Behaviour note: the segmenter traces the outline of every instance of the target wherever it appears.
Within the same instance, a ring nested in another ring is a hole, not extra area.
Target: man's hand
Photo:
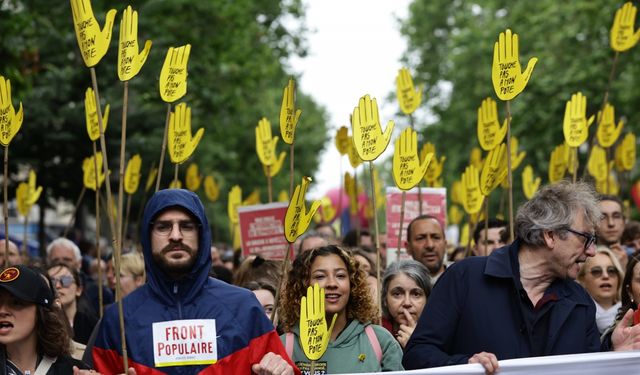
[[[252,372],[259,375],[290,375],[294,374],[293,368],[289,364],[285,359],[275,353],[269,352],[263,357],[261,361],[257,364],[252,365]]]
[[[92,67],[98,64],[107,51],[111,39],[114,20],[117,13],[116,9],[112,9],[107,12],[104,28],[101,31],[99,25],[93,13],[90,0],[70,0],[76,37],[81,53],[83,59],[87,67]]]
[[[100,137],[100,131],[97,113],[97,109],[94,91],[92,88],[87,88],[85,95],[85,117],[87,130],[89,137],[91,141],[97,141]],[[103,132],[105,132],[107,126],[109,115],[110,108],[109,104],[107,104],[103,113],[102,122]]]
[[[640,325],[636,325],[632,326],[633,322],[633,316],[634,312],[633,309],[629,309],[615,328],[612,334],[611,339],[614,352],[615,351],[619,351],[640,350]]]
[[[409,190],[421,182],[425,175],[430,162],[434,153],[428,153],[420,160],[417,149],[417,133],[410,128],[406,128],[396,140],[393,158],[393,175],[396,185],[403,190]]]
[[[623,52],[635,46],[640,38],[640,28],[634,32],[636,13],[637,12],[636,8],[631,1],[627,1],[621,8],[616,11],[613,24],[610,33],[610,44],[613,49],[618,52]]]
[[[389,121],[383,134],[380,122],[377,102],[375,98],[372,100],[369,95],[360,98],[358,106],[354,108],[352,116],[353,142],[360,158],[366,161],[370,161],[374,160],[385,150],[389,143],[394,126],[393,120]]]
[[[143,51],[139,52],[138,47],[138,15],[137,11],[133,11],[130,5],[124,10],[120,26],[117,66],[118,76],[121,81],[128,81],[140,72],[142,65],[146,62],[152,43],[149,39],[146,41]]]
[[[493,374],[497,372],[499,368],[499,364],[496,356],[492,353],[484,352],[474,354],[469,360],[468,363],[477,363],[481,364],[484,368],[487,375]]]
[[[287,86],[283,89],[283,95],[280,113],[280,128],[283,141],[288,144],[293,144],[295,137],[295,132],[298,121],[302,111],[295,108],[295,82],[293,79],[289,79]]]
[[[172,103],[183,97],[187,91],[187,65],[190,53],[191,45],[187,44],[176,48],[172,47],[169,48],[160,74],[159,85],[159,89],[162,100],[168,103]]]
[[[407,68],[401,68],[396,79],[396,94],[401,110],[405,114],[411,114],[421,105],[422,91],[422,86],[415,90],[413,80]]]
[[[505,119],[501,127],[498,117],[496,103],[492,98],[488,97],[482,101],[481,105],[478,109],[477,124],[477,134],[480,145],[484,151],[489,151],[500,145],[507,132],[507,119]]]
[[[516,97],[519,93],[523,91],[529,80],[538,59],[534,57],[530,59],[525,70],[521,71],[519,56],[519,49],[518,34],[512,34],[510,28],[499,34],[499,38],[494,47],[494,54],[492,68],[492,82],[497,96],[503,101],[510,100]]]
[[[171,161],[176,164],[180,164],[187,160],[192,155],[204,133],[204,128],[199,128],[194,137],[192,136],[191,127],[191,108],[184,103],[180,103],[175,107],[175,111],[170,113],[170,123],[168,131],[168,145]]]

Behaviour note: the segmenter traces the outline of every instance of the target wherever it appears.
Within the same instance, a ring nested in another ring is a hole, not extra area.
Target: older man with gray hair
[[[9,240],[2,239],[0,242],[0,267],[5,267],[5,255],[7,255],[8,263],[9,266],[20,265],[24,263],[17,245],[13,241]],[[8,242],[8,248],[6,247]]]
[[[516,358],[601,351],[599,336],[595,320],[595,307],[593,301],[582,287],[574,281],[583,262],[589,257],[595,255],[596,229],[600,216],[597,197],[591,185],[564,181],[543,188],[529,201],[520,207],[515,222],[516,239],[511,245],[500,248],[488,256],[467,258],[449,267],[435,287],[415,330],[406,347],[403,363],[406,369],[411,369],[470,363],[481,363],[489,375],[498,369],[498,360]],[[601,349],[627,350],[639,349],[640,325],[629,328],[632,318],[631,309],[612,335],[612,348]]]

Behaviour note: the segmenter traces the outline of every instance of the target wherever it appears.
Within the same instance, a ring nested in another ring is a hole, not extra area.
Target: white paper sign
[[[153,337],[154,359],[156,367],[195,365],[212,364],[216,363],[217,359],[216,330],[215,319],[195,319],[191,320],[178,320],[153,323],[152,327],[153,331]]]

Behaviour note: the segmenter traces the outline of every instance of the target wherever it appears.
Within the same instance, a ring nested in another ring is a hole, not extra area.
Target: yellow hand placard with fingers
[[[541,182],[541,178],[539,177],[534,178],[533,168],[528,164],[524,169],[522,175],[522,180],[523,190],[525,197],[529,200],[534,196],[537,191],[539,187]]]
[[[464,187],[461,181],[462,180],[457,180],[453,182],[451,189],[451,200],[452,202],[460,205],[464,205],[465,193]]]
[[[85,95],[85,117],[87,130],[89,137],[91,141],[97,141],[100,137],[100,131],[97,112],[97,107],[95,99],[95,95],[92,88],[87,88]],[[107,104],[103,113],[102,120],[103,131],[106,132],[108,121],[110,108],[109,104]]]
[[[11,141],[20,129],[22,124],[24,115],[22,103],[20,101],[18,112],[16,113],[12,102],[11,91],[11,84],[9,79],[5,80],[4,76],[0,76],[0,144],[7,147]]]
[[[351,215],[356,215],[358,212],[358,202],[357,191],[358,191],[356,182],[354,178],[353,178],[349,172],[345,172],[344,179],[344,188],[346,193],[349,198],[349,207]]]
[[[138,188],[141,177],[141,164],[142,160],[139,154],[135,154],[128,162],[125,170],[124,183],[124,189],[127,194],[131,195],[135,194]]]
[[[236,225],[238,224],[238,215],[237,208],[242,205],[242,191],[239,185],[234,185],[231,189],[228,195],[228,205],[227,207],[229,220],[231,224]]]
[[[587,168],[590,175],[597,181],[603,181],[607,179],[608,173],[608,165],[606,155],[606,151],[601,147],[597,145],[594,145],[591,151],[588,161]]]
[[[145,187],[145,192],[147,192],[154,186],[158,172],[158,168],[154,167],[151,167],[151,168],[148,175]]]
[[[517,138],[512,136],[511,139],[511,145],[510,149],[511,153],[511,170],[513,171],[518,168],[518,167],[521,163],[526,155],[526,151],[524,151],[518,152],[519,143],[517,139]]]
[[[613,24],[610,31],[610,42],[611,48],[618,52],[623,52],[635,46],[640,38],[640,29],[634,31],[637,8],[629,1],[624,4],[621,8],[616,11]]]
[[[499,99],[504,101],[513,99],[524,90],[530,78],[538,59],[534,57],[529,60],[526,69],[522,72],[519,57],[519,45],[518,34],[512,33],[509,28],[505,32],[501,32],[497,41],[494,45],[494,49],[492,69],[492,80],[495,92]]]
[[[631,171],[635,165],[636,159],[636,136],[632,133],[627,133],[620,144],[618,146],[615,151],[616,167],[618,171]]]
[[[293,79],[289,79],[287,86],[284,88],[282,102],[280,112],[280,128],[283,141],[288,144],[293,144],[295,137],[295,132],[298,121],[302,111],[300,109],[296,109],[295,104],[295,82]]]
[[[451,224],[455,225],[459,225],[464,217],[464,212],[459,206],[455,205],[451,205],[448,212],[448,219]]]
[[[506,145],[503,143],[489,152],[482,169],[480,180],[480,190],[484,196],[488,196],[507,176],[507,161],[506,156],[507,154]]]
[[[27,183],[21,182],[18,186],[16,190],[16,203],[19,214],[25,217],[28,216],[31,206],[27,203],[28,197],[28,193],[29,187]]]
[[[263,165],[262,165],[265,176],[270,177],[274,177],[279,173],[282,168],[286,156],[286,152],[283,151],[276,160],[274,164],[270,166],[267,174],[267,166]]]
[[[462,180],[465,194],[464,195],[464,209],[469,214],[475,214],[480,211],[484,199],[480,187],[479,174],[477,170],[474,166],[467,166],[462,176]]]
[[[208,175],[204,180],[204,188],[206,197],[212,202],[212,203],[217,201],[219,197],[219,187],[213,176],[214,175]]]
[[[433,156],[433,153],[426,154],[422,161],[419,158],[417,146],[417,134],[412,128],[407,128],[401,132],[400,136],[396,139],[393,160],[393,175],[396,185],[402,190],[409,190],[419,184],[426,173],[429,164]]]
[[[335,139],[335,144],[338,151],[340,155],[344,155],[348,153],[350,147],[351,147],[350,143],[352,142],[351,138],[348,133],[348,128],[345,126],[343,126],[338,129]]]
[[[256,205],[261,203],[260,198],[260,190],[258,189],[254,189],[242,202],[242,206]]]
[[[396,95],[402,112],[407,115],[411,114],[420,106],[422,97],[422,87],[415,88],[411,74],[407,68],[401,68],[396,79]]]
[[[469,245],[471,238],[470,234],[469,225],[468,223],[465,223],[462,227],[460,231],[459,242],[460,246],[465,246]]]
[[[484,151],[489,151],[501,144],[507,132],[507,119],[505,119],[501,127],[498,117],[496,102],[492,98],[488,97],[482,101],[481,105],[478,109],[477,126],[477,134],[480,145]]]
[[[393,119],[388,122],[383,134],[378,113],[378,107],[376,99],[371,99],[368,94],[360,98],[358,106],[355,107],[351,118],[353,133],[353,143],[361,159],[365,161],[370,161],[374,160],[385,150],[389,143],[394,126]]]
[[[96,175],[95,164],[94,157],[97,162],[98,174],[98,188],[100,188],[106,177],[103,170],[103,163],[102,154],[99,152],[92,156],[84,159],[82,167],[83,171],[83,180],[84,186],[88,189],[96,191]]]
[[[290,243],[294,243],[298,237],[306,231],[315,213],[320,206],[320,201],[314,201],[309,210],[307,210],[305,198],[308,186],[311,181],[311,178],[306,176],[302,178],[302,183],[295,188],[293,195],[286,212],[284,226],[285,238]]]
[[[355,169],[362,164],[363,160],[360,157],[353,142],[353,139],[350,135],[348,138],[348,144],[347,153],[349,161],[351,166]]]
[[[435,146],[432,143],[428,142],[423,145],[420,154],[420,161],[424,161],[428,154],[433,154],[424,177],[425,181],[432,187],[440,177],[442,173],[446,156],[442,156],[438,159]]]
[[[613,195],[617,196],[620,192],[620,187],[614,175],[610,173],[608,184],[606,179],[599,181],[595,181],[595,187],[596,191],[600,194],[609,195]]]
[[[548,171],[549,177],[549,182],[552,183],[558,182],[563,179],[567,170],[568,166],[568,147],[564,143],[555,147],[550,156],[549,167]]]
[[[256,152],[261,163],[266,166],[272,166],[276,161],[276,145],[279,139],[277,135],[272,137],[271,123],[264,117],[258,122],[258,126],[255,128],[256,142]]]
[[[170,47],[167,52],[163,66],[160,74],[159,85],[159,90],[162,100],[168,103],[172,103],[182,98],[187,93],[187,65],[190,53],[191,45],[187,44],[179,47]]]
[[[112,29],[117,12],[114,8],[107,11],[105,24],[102,31],[92,11],[91,0],[70,0],[75,31],[77,40],[84,63],[88,67],[92,67],[98,64],[107,51],[112,35]]]
[[[37,202],[42,192],[42,186],[37,186],[36,179],[36,175],[34,171],[30,169],[28,176],[28,185],[27,183],[28,188],[27,203],[31,206]]]
[[[277,201],[280,202],[289,202],[289,195],[287,191],[283,190],[281,190],[278,194]]]
[[[586,116],[587,98],[580,92],[572,95],[571,99],[566,103],[563,124],[563,130],[565,141],[570,147],[578,147],[587,140],[589,128],[595,119],[592,115],[588,120]]]
[[[336,210],[331,201],[328,197],[324,197],[320,200],[321,208],[321,218],[323,222],[330,222],[336,215]]]
[[[473,165],[478,171],[482,170],[485,161],[482,157],[482,151],[481,149],[477,147],[473,147],[470,152],[469,165]]]
[[[181,189],[182,187],[182,183],[180,180],[176,179],[175,179],[170,182],[169,189]]]
[[[202,177],[199,173],[198,167],[196,163],[191,163],[186,170],[186,174],[185,181],[187,189],[194,192],[197,191],[201,184]]]
[[[596,135],[600,146],[606,148],[611,147],[617,140],[620,135],[624,125],[624,121],[620,119],[617,125],[615,123],[615,109],[613,105],[606,103],[604,109],[604,116],[599,110],[597,118],[599,124]]]
[[[309,286],[307,290],[307,295],[302,297],[300,307],[300,345],[308,359],[312,361],[320,359],[326,350],[328,346],[332,331],[338,314],[334,313],[330,327],[327,329],[326,315],[325,310],[325,289],[319,287],[317,282],[313,286]]]
[[[120,25],[120,29],[118,49],[118,57],[117,64],[118,76],[121,81],[127,81],[137,75],[147,59],[152,43],[150,40],[146,40],[143,51],[139,52],[138,47],[138,13],[129,6],[124,10]]]
[[[180,164],[187,160],[192,155],[204,133],[204,128],[200,128],[192,138],[191,127],[191,108],[184,103],[180,103],[175,107],[175,111],[170,114],[170,122],[168,132],[168,145],[171,161],[176,164]]]

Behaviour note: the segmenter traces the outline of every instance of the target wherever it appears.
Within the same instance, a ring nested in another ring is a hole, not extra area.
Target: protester
[[[369,257],[365,251],[357,248],[352,249],[352,253],[360,268],[367,274],[372,274],[376,272],[375,263]]]
[[[1,352],[0,357],[0,371],[4,374],[72,374],[74,366],[85,369],[89,367],[85,364],[70,357],[70,340],[62,311],[54,303],[54,294],[42,275],[36,271],[23,265],[18,265],[5,269],[0,275],[0,315],[4,333],[0,335]]]
[[[63,263],[54,264],[48,267],[47,272],[52,284],[55,289],[65,315],[73,332],[73,340],[82,344],[87,344],[92,332],[98,321],[98,317],[91,309],[87,302],[82,296],[83,286],[77,270]]]
[[[245,284],[239,285],[253,292],[256,298],[262,307],[264,312],[268,319],[270,319],[275,307],[276,287],[264,282],[250,281]]]
[[[370,232],[365,229],[350,229],[345,235],[342,240],[342,245],[346,247],[363,247],[365,246],[373,249],[375,246],[373,239]]]
[[[415,260],[420,262],[426,266],[430,273],[432,287],[444,271],[446,267],[445,259],[447,243],[442,223],[436,217],[429,215],[420,215],[412,220],[407,227],[407,236],[405,244],[408,253]]]
[[[144,261],[142,255],[136,251],[121,255],[120,263],[120,289],[122,298],[126,296],[145,283],[146,279]],[[108,268],[107,277],[109,284],[109,288],[115,291],[117,280],[113,266]],[[114,260],[112,259],[110,264],[114,264]]]
[[[336,313],[337,317],[326,352],[316,363],[316,370],[328,373],[348,373],[390,371],[402,370],[401,362],[402,354],[401,348],[388,331],[380,326],[371,324],[377,320],[377,310],[371,298],[365,279],[365,274],[357,265],[350,251],[334,245],[329,245],[304,252],[295,259],[289,272],[286,284],[280,299],[280,321],[285,332],[281,338],[296,365],[304,372],[310,370],[310,364],[301,347],[299,326],[301,298],[307,294],[307,288],[316,283],[325,290],[325,317],[328,326]],[[376,353],[381,354],[379,359]]]
[[[296,256],[301,253],[310,249],[326,246],[330,244],[337,244],[337,241],[333,238],[323,233],[313,230],[307,232],[298,238],[293,246],[296,250]]]
[[[140,235],[147,274],[147,283],[123,299],[124,318],[129,364],[138,373],[196,374],[201,373],[225,374],[230,373],[293,374],[294,370],[273,326],[250,291],[229,285],[208,276],[211,265],[210,249],[211,243],[211,231],[202,203],[196,194],[181,188],[157,191],[150,199],[144,211]],[[105,311],[92,352],[95,368],[106,375],[123,373],[120,333],[117,305],[112,305]],[[179,353],[194,353],[193,349],[200,355],[191,362]],[[191,332],[188,337],[191,346],[186,345],[186,337],[180,332]],[[213,350],[213,341],[217,350]]]
[[[400,344],[404,348],[416,325],[431,292],[431,287],[428,270],[422,263],[412,260],[401,260],[391,264],[385,271],[382,283],[382,300],[383,326],[390,331]]]
[[[331,224],[327,223],[320,223],[315,226],[314,231],[318,233],[323,234],[327,238],[335,242],[338,238],[337,233],[335,229]]]
[[[607,247],[599,246],[596,250],[595,256],[588,258],[582,266],[577,279],[585,288],[594,301],[596,308],[596,322],[599,332],[603,333],[614,321],[620,305],[622,280],[624,273],[615,255]]]
[[[19,250],[17,246],[14,242],[10,240],[8,241],[9,245],[8,249],[5,249],[6,240],[2,239],[0,242],[0,267],[5,267],[5,253],[8,252],[8,266],[23,264],[23,260],[20,254]]]
[[[280,285],[282,274],[282,261],[278,260],[268,260],[259,255],[249,255],[240,265],[234,275],[234,285],[244,287],[248,282],[255,281],[271,285],[275,288]]]
[[[623,211],[623,205],[621,200],[617,196],[609,195],[601,195],[599,201],[599,207],[602,214],[597,226],[598,244],[606,246],[615,254],[624,269],[628,261],[628,256],[626,251],[622,245],[622,237],[625,227],[625,217]]]
[[[484,220],[479,222],[476,226],[473,233],[473,239],[475,244],[472,251],[475,256],[486,256],[491,254],[495,250],[507,244],[508,241],[507,228],[508,223],[502,220],[493,217],[486,222]]]
[[[606,330],[602,337],[602,343],[603,347],[612,347],[612,336],[615,328],[617,328],[628,316],[629,311],[636,311],[638,308],[638,301],[640,301],[640,255],[635,255],[630,258],[622,280],[621,295],[621,305],[615,318],[615,322]],[[628,323],[623,323],[622,327],[628,326]]]
[[[584,289],[572,280],[576,278],[581,263],[595,254],[595,229],[600,217],[597,199],[592,187],[586,184],[564,181],[540,189],[532,199],[522,205],[518,211],[515,222],[516,242],[497,250],[487,257],[471,257],[452,265],[437,284],[406,347],[403,363],[407,369],[423,368],[468,363],[480,363],[488,374],[498,370],[498,360],[513,358],[591,352],[600,350],[599,334],[595,322],[595,308],[591,299]],[[616,350],[640,349],[640,344],[634,343],[640,336],[640,326],[622,329],[622,323],[613,334],[612,347]],[[631,315],[629,311],[623,321],[628,325]]]
[[[630,220],[630,221],[626,223],[625,228],[622,235],[621,241],[624,246],[628,256],[632,256],[636,252],[640,251],[640,222],[634,220]]]

